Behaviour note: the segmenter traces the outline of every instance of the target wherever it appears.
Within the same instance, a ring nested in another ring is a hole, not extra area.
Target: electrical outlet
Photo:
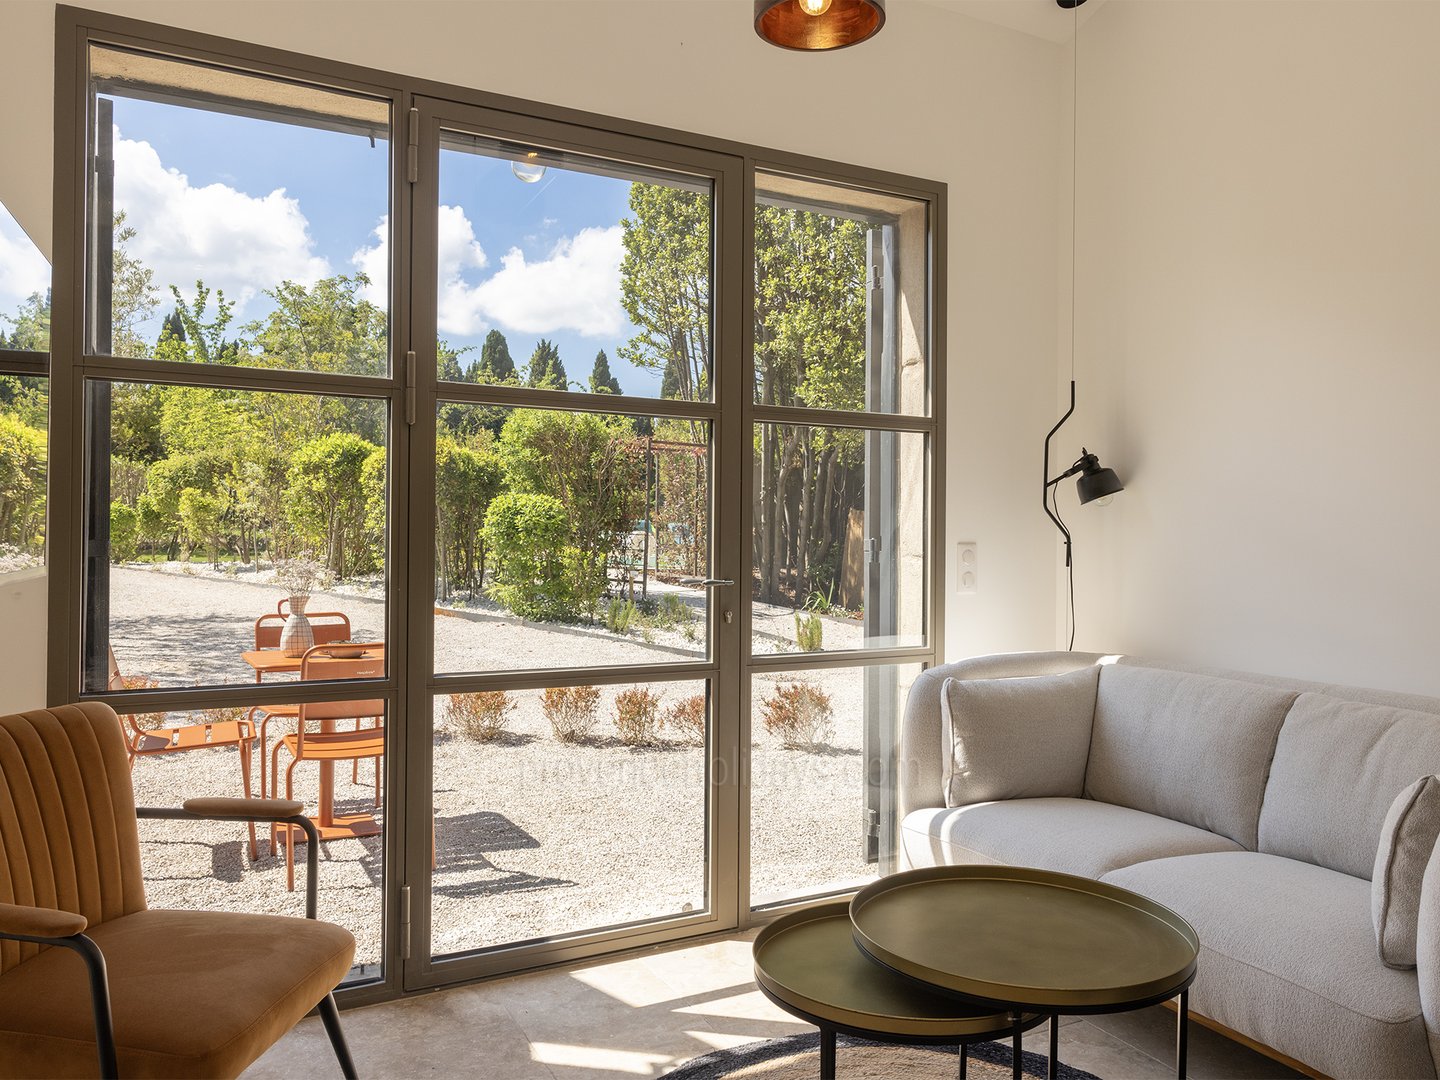
[[[957,560],[956,592],[960,594],[975,594],[978,590],[978,557],[977,544],[973,542],[960,542],[957,546],[958,551]]]

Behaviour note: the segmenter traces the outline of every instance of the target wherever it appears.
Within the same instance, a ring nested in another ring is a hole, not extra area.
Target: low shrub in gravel
[[[465,693],[454,695],[449,699],[448,714],[451,725],[463,736],[477,742],[490,741],[506,733],[508,716],[518,706],[504,690],[498,691]]]
[[[609,603],[606,614],[606,628],[613,633],[622,634],[626,632],[636,617],[638,609],[633,600],[625,599],[612,599]]]
[[[657,744],[662,720],[659,707],[659,696],[645,687],[633,687],[617,694],[615,699],[614,722],[622,742],[632,746],[644,746]]]
[[[668,710],[665,720],[666,726],[677,732],[686,742],[698,745],[704,745],[706,736],[706,698],[704,694],[698,694],[683,699],[676,703]]]
[[[543,694],[542,709],[551,726],[555,737],[563,742],[572,743],[583,740],[591,734],[598,720],[599,688],[592,686],[548,687]]]
[[[762,721],[767,732],[779,738],[781,745],[788,749],[810,749],[826,744],[833,738],[833,710],[830,696],[819,688],[802,683],[778,684],[771,697],[762,704]]]
[[[820,651],[823,646],[823,634],[824,626],[819,616],[815,614],[810,614],[803,617],[797,612],[794,617],[795,621],[797,646],[804,652],[811,652]]]

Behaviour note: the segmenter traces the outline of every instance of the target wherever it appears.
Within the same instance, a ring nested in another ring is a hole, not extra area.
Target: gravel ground
[[[610,721],[615,688],[602,688],[599,725],[590,741],[572,746],[556,741],[540,708],[540,691],[516,692],[509,737],[482,745],[452,731],[442,715],[434,742],[436,843],[433,922],[434,952],[443,954],[674,914],[704,906],[705,752],[667,733],[661,746],[641,749],[621,745]],[[756,718],[752,773],[752,890],[758,902],[866,880],[875,872],[863,859],[862,671],[846,669],[757,678],[752,692],[757,710],[779,681],[807,681],[831,695],[835,733],[817,750],[784,750]],[[112,637],[122,672],[160,677],[166,685],[253,681],[239,654],[252,645],[252,620],[282,596],[279,588],[219,575],[116,568],[112,576]],[[273,857],[262,829],[260,861],[251,865],[244,854],[245,829],[228,824],[142,822],[142,850],[151,905],[301,913],[304,865],[297,866],[297,892],[286,892],[283,859]],[[677,633],[651,631],[652,642],[593,629],[542,626],[474,610],[436,617],[438,667],[445,671],[679,660],[699,648]],[[322,847],[320,914],[356,932],[357,966],[378,964],[382,857],[379,838],[328,842]],[[238,755],[230,748],[145,758],[134,769],[137,800],[143,805],[174,805],[187,796],[239,793]],[[314,597],[310,610],[345,610],[359,637],[382,636],[383,602],[348,589]],[[343,765],[337,767],[337,813],[371,809],[374,796],[363,765],[358,786]],[[850,620],[826,619],[826,646],[859,636],[859,624]],[[663,705],[704,690],[700,683],[655,683]],[[297,768],[297,796],[314,807],[316,769]]]

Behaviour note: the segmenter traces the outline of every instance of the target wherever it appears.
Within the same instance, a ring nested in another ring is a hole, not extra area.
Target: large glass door
[[[734,925],[738,776],[722,764],[738,735],[723,719],[736,716],[740,555],[737,544],[740,479],[735,467],[738,415],[723,404],[740,393],[734,365],[726,368],[720,307],[738,304],[738,290],[716,273],[727,198],[739,195],[735,159],[423,99],[416,114],[415,294],[412,623],[423,634],[412,711],[413,817],[434,837],[411,862],[415,931],[411,984],[439,982]]]

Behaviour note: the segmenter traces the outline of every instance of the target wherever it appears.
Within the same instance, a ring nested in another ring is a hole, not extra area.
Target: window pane
[[[894,781],[898,718],[911,685],[922,669],[917,665],[887,665],[757,675],[752,678],[751,863],[751,904],[755,907],[857,887],[896,869],[898,827],[894,819]]]
[[[928,523],[925,435],[797,425],[757,424],[754,431],[758,492],[753,538],[752,651],[757,654],[919,646],[925,645]]]
[[[0,350],[48,352],[50,345],[51,269],[48,262],[4,205],[0,203]]]
[[[756,311],[754,400],[759,404],[924,415],[928,414],[929,246],[927,204],[918,201],[789,177],[761,174],[757,176],[755,235]]]
[[[95,157],[90,250],[97,263],[89,299],[92,311],[110,312],[93,320],[90,348],[97,353],[163,360],[372,375],[388,372],[389,104],[383,101],[107,47],[93,47],[90,56],[95,124],[91,150]]]
[[[124,671],[151,677],[164,686],[215,685],[294,675],[299,660],[275,661],[280,631],[302,605],[312,638],[378,640],[384,635],[387,544],[387,402],[375,399],[93,381],[87,384],[87,453],[91,477],[109,474],[96,488],[109,491],[108,503],[97,503],[93,488],[87,515],[91,557],[86,563],[86,689],[101,690],[107,686],[108,655],[112,653]],[[303,647],[306,632],[297,616],[290,645]]]
[[[466,694],[437,698],[434,751],[435,867],[432,901],[433,952],[442,955],[701,911],[706,908],[706,683],[682,682]]]
[[[707,422],[444,403],[439,406],[436,475],[435,671],[458,672],[690,662],[707,656],[708,594],[696,581],[708,575],[710,534],[710,426]]]
[[[710,182],[640,169],[627,164],[444,131],[440,159],[438,347],[439,378],[445,380],[705,401],[712,399],[711,295],[713,202]]]
[[[195,797],[238,797],[248,790],[261,795],[261,761],[265,761],[264,791],[300,800],[315,823],[338,822],[363,835],[323,839],[320,855],[318,917],[347,927],[357,938],[356,956],[347,983],[381,976],[384,793],[376,786],[378,753],[384,742],[384,703],[375,701],[329,706],[307,706],[306,734],[317,733],[324,724],[343,734],[336,748],[358,756],[333,761],[331,787],[322,792],[322,764],[302,751],[287,785],[286,771],[296,759],[296,707],[279,707],[273,716],[266,709],[218,708],[197,711],[122,715],[122,729],[136,756],[132,774],[137,805],[170,808]],[[242,911],[303,917],[306,874],[306,843],[297,842],[294,853],[294,890],[290,890],[283,831],[273,835],[268,824],[255,825],[257,859],[251,860],[249,828],[245,822],[142,820],[139,824],[146,899],[151,908]],[[279,778],[269,772],[270,753],[279,745]],[[122,671],[122,677],[137,687],[145,685],[145,676]],[[319,720],[314,711],[327,711],[344,717]]]
[[[0,374],[0,574],[43,568],[45,558],[47,478],[48,379]]]

